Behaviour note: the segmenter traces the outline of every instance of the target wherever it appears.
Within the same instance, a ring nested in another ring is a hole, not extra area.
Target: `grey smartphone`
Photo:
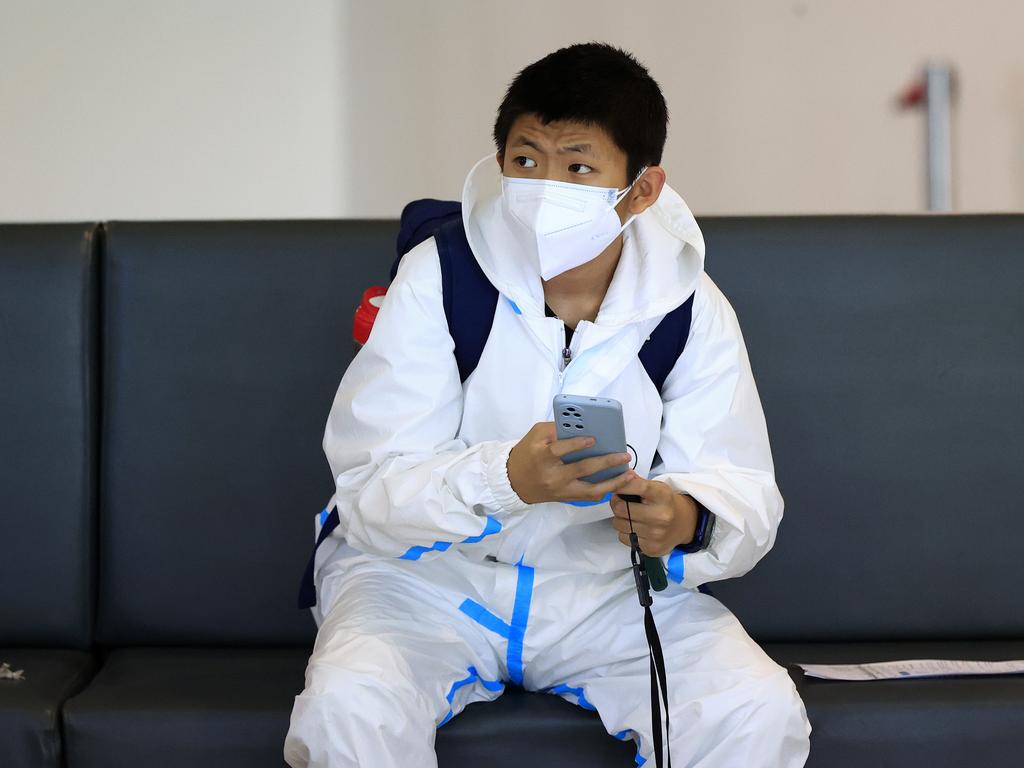
[[[565,394],[557,394],[553,400],[553,409],[557,438],[564,439],[585,436],[595,437],[596,443],[592,446],[562,456],[563,463],[572,463],[586,458],[613,453],[624,453],[627,449],[621,403],[615,399]],[[624,464],[604,469],[580,479],[588,482],[596,483],[613,478],[629,468]]]

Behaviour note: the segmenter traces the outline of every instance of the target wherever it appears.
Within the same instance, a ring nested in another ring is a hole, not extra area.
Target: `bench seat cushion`
[[[178,767],[282,766],[283,745],[294,698],[302,689],[308,649],[246,649],[131,648],[112,651],[90,686],[65,705],[65,723],[69,768],[96,768],[110,765],[114,755],[120,764],[151,768]],[[632,764],[636,747],[607,735],[597,715],[551,695],[527,693],[510,685],[496,702],[472,704],[437,732],[436,748],[441,766],[455,766],[488,754],[488,764],[496,768],[522,766],[525,761],[537,766],[620,766]]]
[[[956,768],[969,765],[1019,765],[1024,721],[1024,675],[1011,675],[859,681],[829,681],[806,676],[791,666],[798,663],[841,664],[924,658],[974,659],[990,661],[1024,659],[1024,641],[948,642],[769,644],[764,648],[778,663],[789,666],[805,703],[812,726],[810,758],[807,765],[834,768],[877,766]]]
[[[68,697],[82,688],[93,674],[95,664],[90,653],[77,650],[10,648],[0,648],[0,662],[8,662],[13,670],[23,670],[23,678],[18,680],[0,679],[0,766],[7,768],[58,768],[62,765],[59,715],[61,706]]]

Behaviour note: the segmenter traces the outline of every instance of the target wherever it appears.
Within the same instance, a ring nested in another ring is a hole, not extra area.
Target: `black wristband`
[[[696,505],[698,514],[696,527],[693,539],[688,543],[684,545],[677,545],[676,549],[684,553],[691,553],[703,550],[707,547],[714,525],[714,515],[703,505],[696,498],[690,497]]]

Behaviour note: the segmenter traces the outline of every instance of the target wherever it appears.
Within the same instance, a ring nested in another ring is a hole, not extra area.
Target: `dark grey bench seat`
[[[312,519],[331,493],[330,472],[319,445],[332,396],[352,355],[351,314],[364,287],[386,281],[397,225],[392,221],[162,222],[0,225],[0,514],[6,545],[0,566],[0,658],[25,669],[26,681],[0,681],[0,766],[15,768],[109,765],[281,765],[283,738],[315,631],[311,616],[294,608],[297,588],[313,534]],[[748,576],[713,585],[714,592],[797,681],[814,727],[810,767],[1016,765],[1024,749],[1024,677],[845,682],[807,679],[795,662],[861,662],[913,657],[1024,658],[1024,559],[1017,554],[1024,535],[1024,440],[1024,216],[710,217],[700,220],[708,245],[707,270],[737,311],[768,423],[785,515],[775,548]],[[627,766],[635,750],[605,734],[597,715],[551,696],[510,689],[494,704],[474,704],[437,732],[441,766],[476,760],[492,766]]]

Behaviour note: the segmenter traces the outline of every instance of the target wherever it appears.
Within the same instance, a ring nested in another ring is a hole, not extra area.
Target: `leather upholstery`
[[[98,442],[97,419],[97,285],[98,249],[96,224],[68,224],[0,225],[0,506],[0,645],[89,647],[92,643],[96,466]]]
[[[26,669],[26,681],[0,681],[0,765],[60,765],[60,711],[67,765],[280,765],[282,741],[315,629],[310,616],[294,608],[298,582],[312,542],[313,516],[330,496],[332,482],[319,444],[331,399],[352,353],[351,315],[365,286],[387,282],[397,221],[129,222],[0,226],[0,472],[4,550],[0,559],[0,659]],[[838,683],[805,678],[796,662],[850,662],[919,657],[1024,658],[1024,616],[1015,586],[1024,582],[1024,519],[1017,513],[1024,490],[1024,445],[1017,434],[1024,419],[1024,301],[1024,216],[703,218],[708,270],[737,311],[764,406],[786,513],[775,548],[748,576],[712,587],[798,683],[814,727],[809,766],[1013,764],[1024,747],[1024,676]],[[473,705],[437,732],[440,765],[485,759],[488,765],[629,765],[634,749],[607,736],[597,715],[557,699],[510,688],[496,703]]]
[[[352,316],[364,286],[387,277],[389,222],[248,222],[108,223],[104,275],[104,451],[99,538],[104,557],[99,594],[99,641],[105,644],[298,645],[311,642],[315,628],[309,613],[296,610],[296,592],[314,532],[314,518],[334,490],[321,445],[324,425],[336,387],[352,355]]]
[[[1021,725],[1024,721],[1024,675],[1011,675],[848,682],[812,678],[790,667],[813,727],[808,767],[859,768],[866,766],[997,766],[1017,764],[1022,745]],[[810,663],[841,664],[924,658],[976,659],[993,661],[1024,658],[1024,640],[1008,641],[913,641],[907,642],[766,644],[766,651],[781,664]]]
[[[60,728],[60,708],[68,697],[82,689],[92,676],[97,664],[90,653],[74,650],[0,647],[0,662],[8,662],[13,670],[23,672],[19,680],[0,679],[0,766],[7,768],[62,768],[64,752]]]
[[[704,219],[708,272],[730,299],[740,320],[766,416],[785,513],[775,548],[746,577],[713,585],[714,594],[736,612],[754,636],[762,640],[851,640],[1024,638],[1024,609],[1012,585],[1024,584],[1024,516],[1017,514],[1024,496],[1024,395],[1024,215]]]

